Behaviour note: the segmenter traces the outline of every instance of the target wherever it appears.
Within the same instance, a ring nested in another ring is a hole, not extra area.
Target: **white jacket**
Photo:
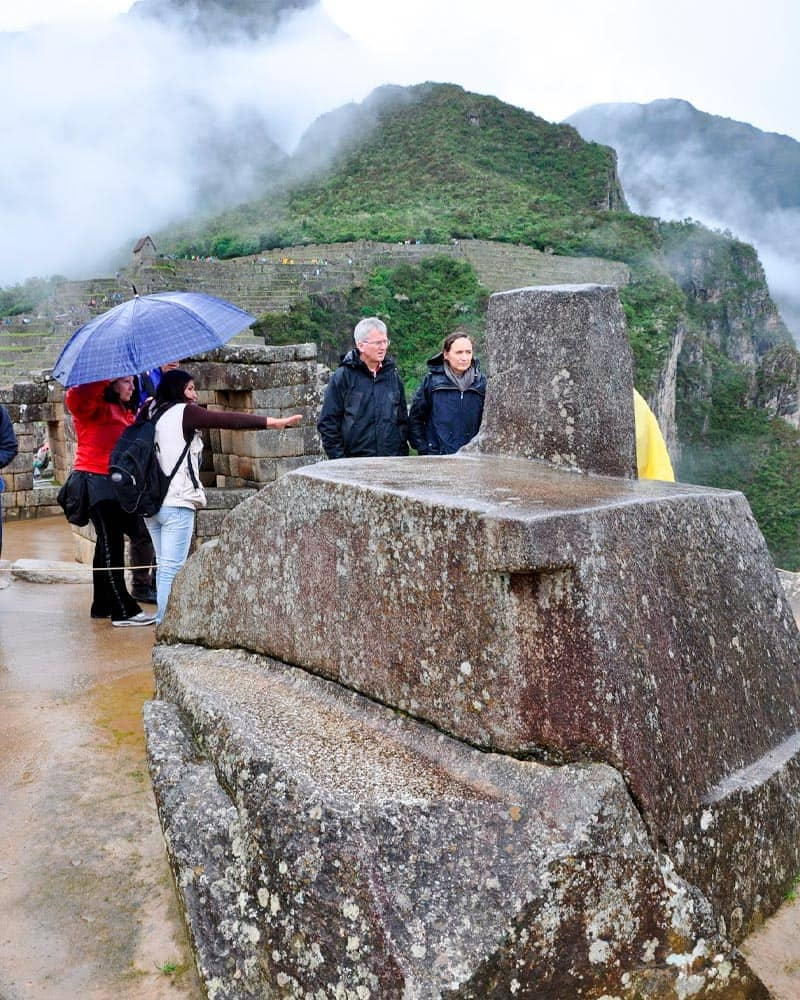
[[[188,453],[173,477],[162,506],[198,508],[206,506],[206,496],[199,477],[200,458],[203,448],[203,441],[199,432],[195,431]],[[169,476],[186,444],[182,427],[185,404],[179,403],[174,405],[164,413],[156,423],[155,441],[160,467]],[[193,485],[189,471],[190,460],[199,486]]]

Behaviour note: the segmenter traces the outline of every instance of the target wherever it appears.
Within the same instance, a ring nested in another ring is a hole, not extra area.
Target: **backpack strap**
[[[182,462],[187,455],[191,442],[191,441],[185,443],[185,445],[179,457],[172,470],[167,477],[168,484],[171,482],[178,470]],[[199,483],[189,460],[188,466],[190,477],[194,488],[199,488]]]
[[[180,455],[172,470],[167,477],[167,484],[169,485],[176,474],[181,464],[188,453],[192,439],[186,442]],[[173,402],[164,406],[153,408],[147,419],[150,419],[155,425],[164,414],[176,404]],[[194,489],[199,489],[200,485],[191,463],[190,458],[187,463],[191,482]]]

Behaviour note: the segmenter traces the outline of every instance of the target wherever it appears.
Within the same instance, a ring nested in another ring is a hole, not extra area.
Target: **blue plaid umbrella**
[[[53,376],[64,385],[69,386],[141,373],[169,361],[181,360],[222,345],[257,319],[227,301],[206,294],[186,292],[166,292],[135,297],[90,320],[75,332],[62,350],[53,368]]]

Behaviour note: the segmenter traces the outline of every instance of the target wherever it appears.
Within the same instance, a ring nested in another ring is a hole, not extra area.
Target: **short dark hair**
[[[156,390],[155,399],[157,406],[175,402],[185,402],[184,390],[186,385],[193,380],[193,374],[181,369],[174,369],[164,372]]]

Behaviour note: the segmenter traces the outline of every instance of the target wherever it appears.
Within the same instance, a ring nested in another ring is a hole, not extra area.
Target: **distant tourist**
[[[392,456],[408,455],[408,418],[404,387],[394,361],[387,354],[389,343],[386,325],[377,317],[368,317],[357,323],[354,332],[355,348],[347,353],[327,384],[322,408],[317,426],[328,458]]]
[[[428,360],[428,371],[413,398],[409,414],[410,440],[420,455],[444,455],[456,452],[476,435],[481,425],[486,389],[486,380],[473,353],[474,347],[471,337],[463,331],[456,331],[445,338],[440,352]]]
[[[6,408],[0,404],[0,470],[11,463],[18,453],[18,444],[11,419]],[[0,475],[0,556],[2,552],[2,510],[1,497],[4,487],[4,482]]]
[[[202,428],[243,429],[281,429],[298,425],[302,418],[299,413],[285,418],[266,417],[256,414],[232,411],[209,410],[196,404],[197,394],[192,374],[179,368],[163,373],[155,397],[140,415],[139,419],[160,414],[156,427],[155,437],[161,469],[169,476],[188,443],[188,449],[171,482],[161,509],[154,516],[144,519],[154,546],[157,563],[156,579],[157,601],[156,622],[160,623],[164,615],[174,578],[188,557],[193,535],[196,509],[204,507],[207,499],[198,474],[203,443],[200,433]]]
[[[179,368],[180,360],[165,363],[159,366],[137,375],[135,379],[134,395],[132,401],[134,408],[137,413],[145,403],[154,398],[157,388],[164,373]]]
[[[135,537],[141,529],[141,518],[122,510],[109,476],[109,457],[121,434],[135,419],[130,405],[134,390],[134,375],[71,387],[64,398],[67,408],[72,415],[77,441],[74,469],[88,492],[88,514],[97,535],[93,563],[93,598],[89,616],[98,619],[110,618],[113,626],[145,626],[154,624],[155,615],[145,613],[127,590],[124,572],[124,536]]]

